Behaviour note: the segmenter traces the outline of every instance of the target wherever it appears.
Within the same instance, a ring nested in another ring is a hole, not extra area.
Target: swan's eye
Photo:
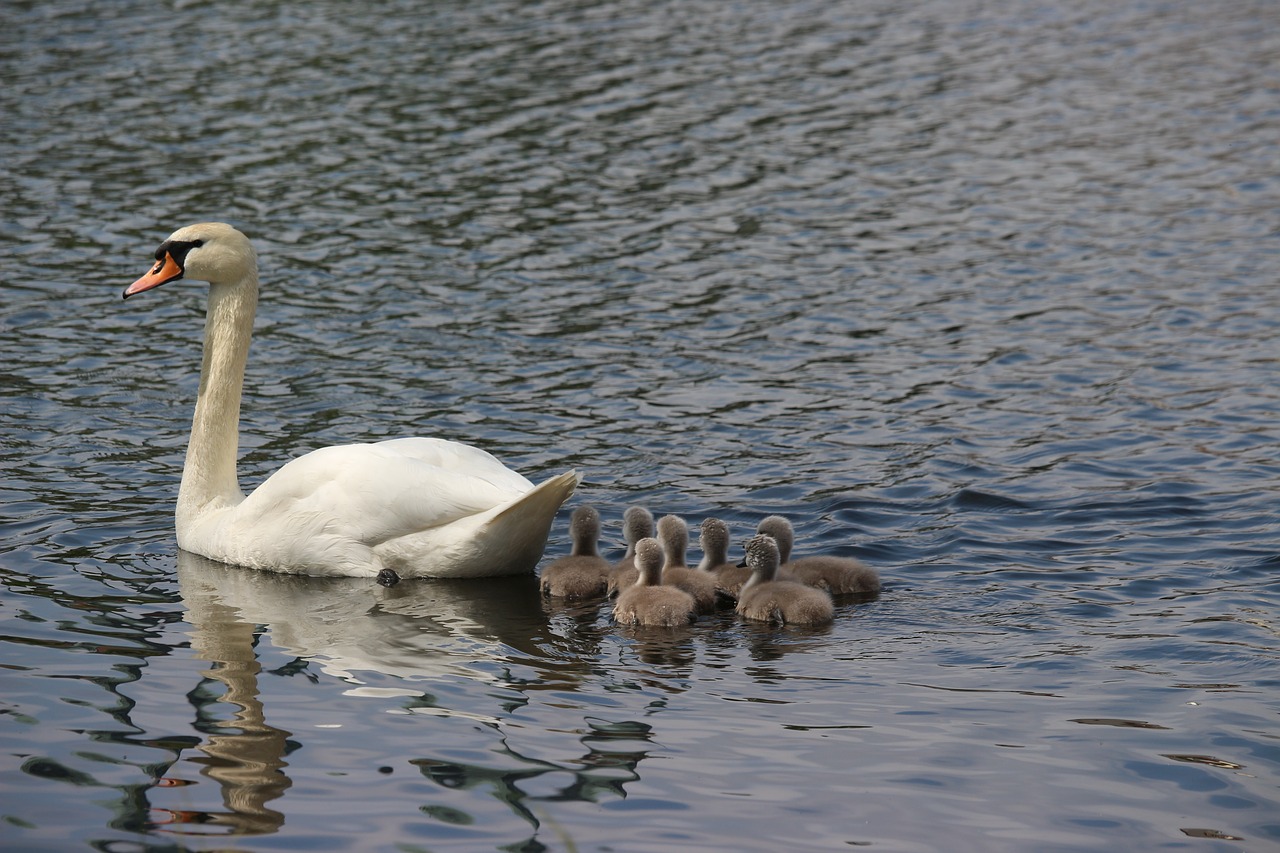
[[[199,239],[190,241],[177,241],[169,240],[162,244],[156,255],[158,260],[163,261],[166,255],[172,258],[179,268],[185,270],[185,266],[187,254],[194,248],[204,245],[205,241]]]

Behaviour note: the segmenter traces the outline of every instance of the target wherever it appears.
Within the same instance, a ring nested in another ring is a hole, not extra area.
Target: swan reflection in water
[[[585,666],[539,646],[548,635],[548,616],[542,609],[535,576],[473,581],[409,581],[388,589],[363,579],[305,577],[248,571],[179,551],[178,579],[195,656],[210,663],[206,682],[189,694],[197,709],[196,727],[206,736],[188,762],[200,765],[200,775],[219,784],[223,808],[215,811],[192,808],[195,781],[181,778],[177,761],[151,791],[151,800],[177,798],[184,807],[151,809],[151,824],[158,831],[188,834],[260,835],[277,831],[284,824],[284,815],[270,806],[290,789],[287,755],[307,746],[291,733],[271,725],[259,691],[260,662],[255,648],[260,632],[269,634],[273,645],[349,685],[346,695],[415,697],[415,711],[434,679],[459,677],[511,687],[516,695],[531,690],[573,690],[589,674]],[[645,755],[647,724],[589,720],[581,742],[587,753],[562,766],[521,758],[524,769],[515,772],[416,758],[408,762],[430,779],[456,787],[483,784],[537,830],[539,823],[515,783],[546,772],[575,773],[577,797],[603,787],[623,796],[622,785],[637,778],[634,768]],[[441,715],[464,716],[497,727],[501,720],[469,712],[432,708]],[[510,670],[533,666],[536,677],[520,680]],[[360,681],[361,675],[386,683],[388,676],[395,686],[371,686]],[[521,759],[504,736],[502,751]],[[218,706],[235,708],[229,719]],[[607,766],[610,772],[598,775],[592,769]]]
[[[213,666],[202,674],[224,686],[225,692],[219,697],[203,683],[188,695],[197,708],[196,728],[207,736],[198,748],[205,756],[189,760],[202,765],[201,774],[216,782],[221,789],[225,811],[215,812],[189,809],[152,809],[151,823],[156,826],[184,826],[187,833],[212,832],[214,827],[228,827],[236,836],[272,833],[284,823],[284,815],[268,806],[292,785],[284,771],[286,754],[298,744],[289,742],[290,732],[266,724],[263,706],[258,697],[258,676],[262,668],[255,655],[255,626],[237,619],[235,609],[211,597],[201,601],[199,613],[189,609],[193,651]],[[217,720],[214,708],[219,701],[237,708],[231,720]],[[159,787],[185,787],[194,783],[172,777],[161,778]]]

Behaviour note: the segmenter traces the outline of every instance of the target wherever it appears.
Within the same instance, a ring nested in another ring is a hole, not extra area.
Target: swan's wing
[[[241,519],[267,530],[311,530],[328,534],[339,534],[372,547],[388,540],[443,525],[512,501],[531,488],[529,481],[501,465],[488,453],[460,444],[422,439],[404,439],[374,444],[357,444],[324,448],[290,461],[250,494],[236,510]]]
[[[473,446],[443,439],[420,437],[408,437],[379,442],[371,446],[400,456],[415,459],[448,471],[456,471],[487,480],[497,487],[521,493],[533,488],[533,483],[515,471],[507,467],[491,454]]]

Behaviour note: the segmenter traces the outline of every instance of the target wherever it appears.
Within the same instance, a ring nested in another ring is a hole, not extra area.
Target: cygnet
[[[682,589],[693,597],[701,614],[713,611],[716,605],[716,584],[713,575],[689,567],[686,562],[689,536],[687,523],[680,517],[668,514],[658,521],[657,532],[664,556],[662,583]]]
[[[570,528],[571,550],[569,555],[557,558],[547,565],[541,573],[540,586],[543,595],[572,599],[602,597],[606,594],[609,563],[598,551],[598,543],[600,532],[600,516],[593,507],[585,505],[575,509],[571,515]]]
[[[772,536],[777,541],[783,572],[790,574],[793,579],[806,585],[822,589],[832,595],[878,593],[881,588],[881,581],[877,572],[856,559],[822,555],[807,556],[795,559],[790,558],[794,540],[794,531],[792,525],[785,517],[774,515],[764,519],[758,524],[757,532]]]
[[[662,546],[654,538],[644,538],[636,543],[635,559],[638,576],[637,582],[621,591],[614,608],[614,618],[619,624],[672,627],[690,624],[696,617],[696,606],[692,596],[680,589],[661,583],[663,556]]]
[[[780,559],[777,543],[772,537],[764,534],[757,534],[746,542],[746,561],[753,574],[741,591],[736,609],[739,615],[751,620],[782,624],[804,624],[813,625],[830,623],[834,616],[834,608],[830,596],[822,591],[796,582],[775,579]]]
[[[635,548],[639,540],[656,535],[653,514],[647,509],[640,506],[632,506],[627,509],[623,518],[623,534],[627,547],[624,556],[611,567],[608,583],[608,596],[612,598],[617,596],[621,590],[634,584],[638,574],[634,562]]]

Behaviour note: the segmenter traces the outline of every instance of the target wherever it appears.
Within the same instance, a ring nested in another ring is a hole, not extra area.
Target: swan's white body
[[[420,437],[322,448],[290,461],[246,497],[240,490],[236,469],[240,400],[258,293],[257,261],[247,238],[228,224],[203,223],[178,230],[156,251],[156,267],[124,291],[126,298],[183,276],[211,283],[200,386],[176,511],[178,547],[209,558],[250,568],[324,576],[377,576],[386,568],[403,577],[473,577],[531,572],[542,554],[554,515],[580,482],[575,471],[564,473],[536,486],[485,451],[452,441]]]

